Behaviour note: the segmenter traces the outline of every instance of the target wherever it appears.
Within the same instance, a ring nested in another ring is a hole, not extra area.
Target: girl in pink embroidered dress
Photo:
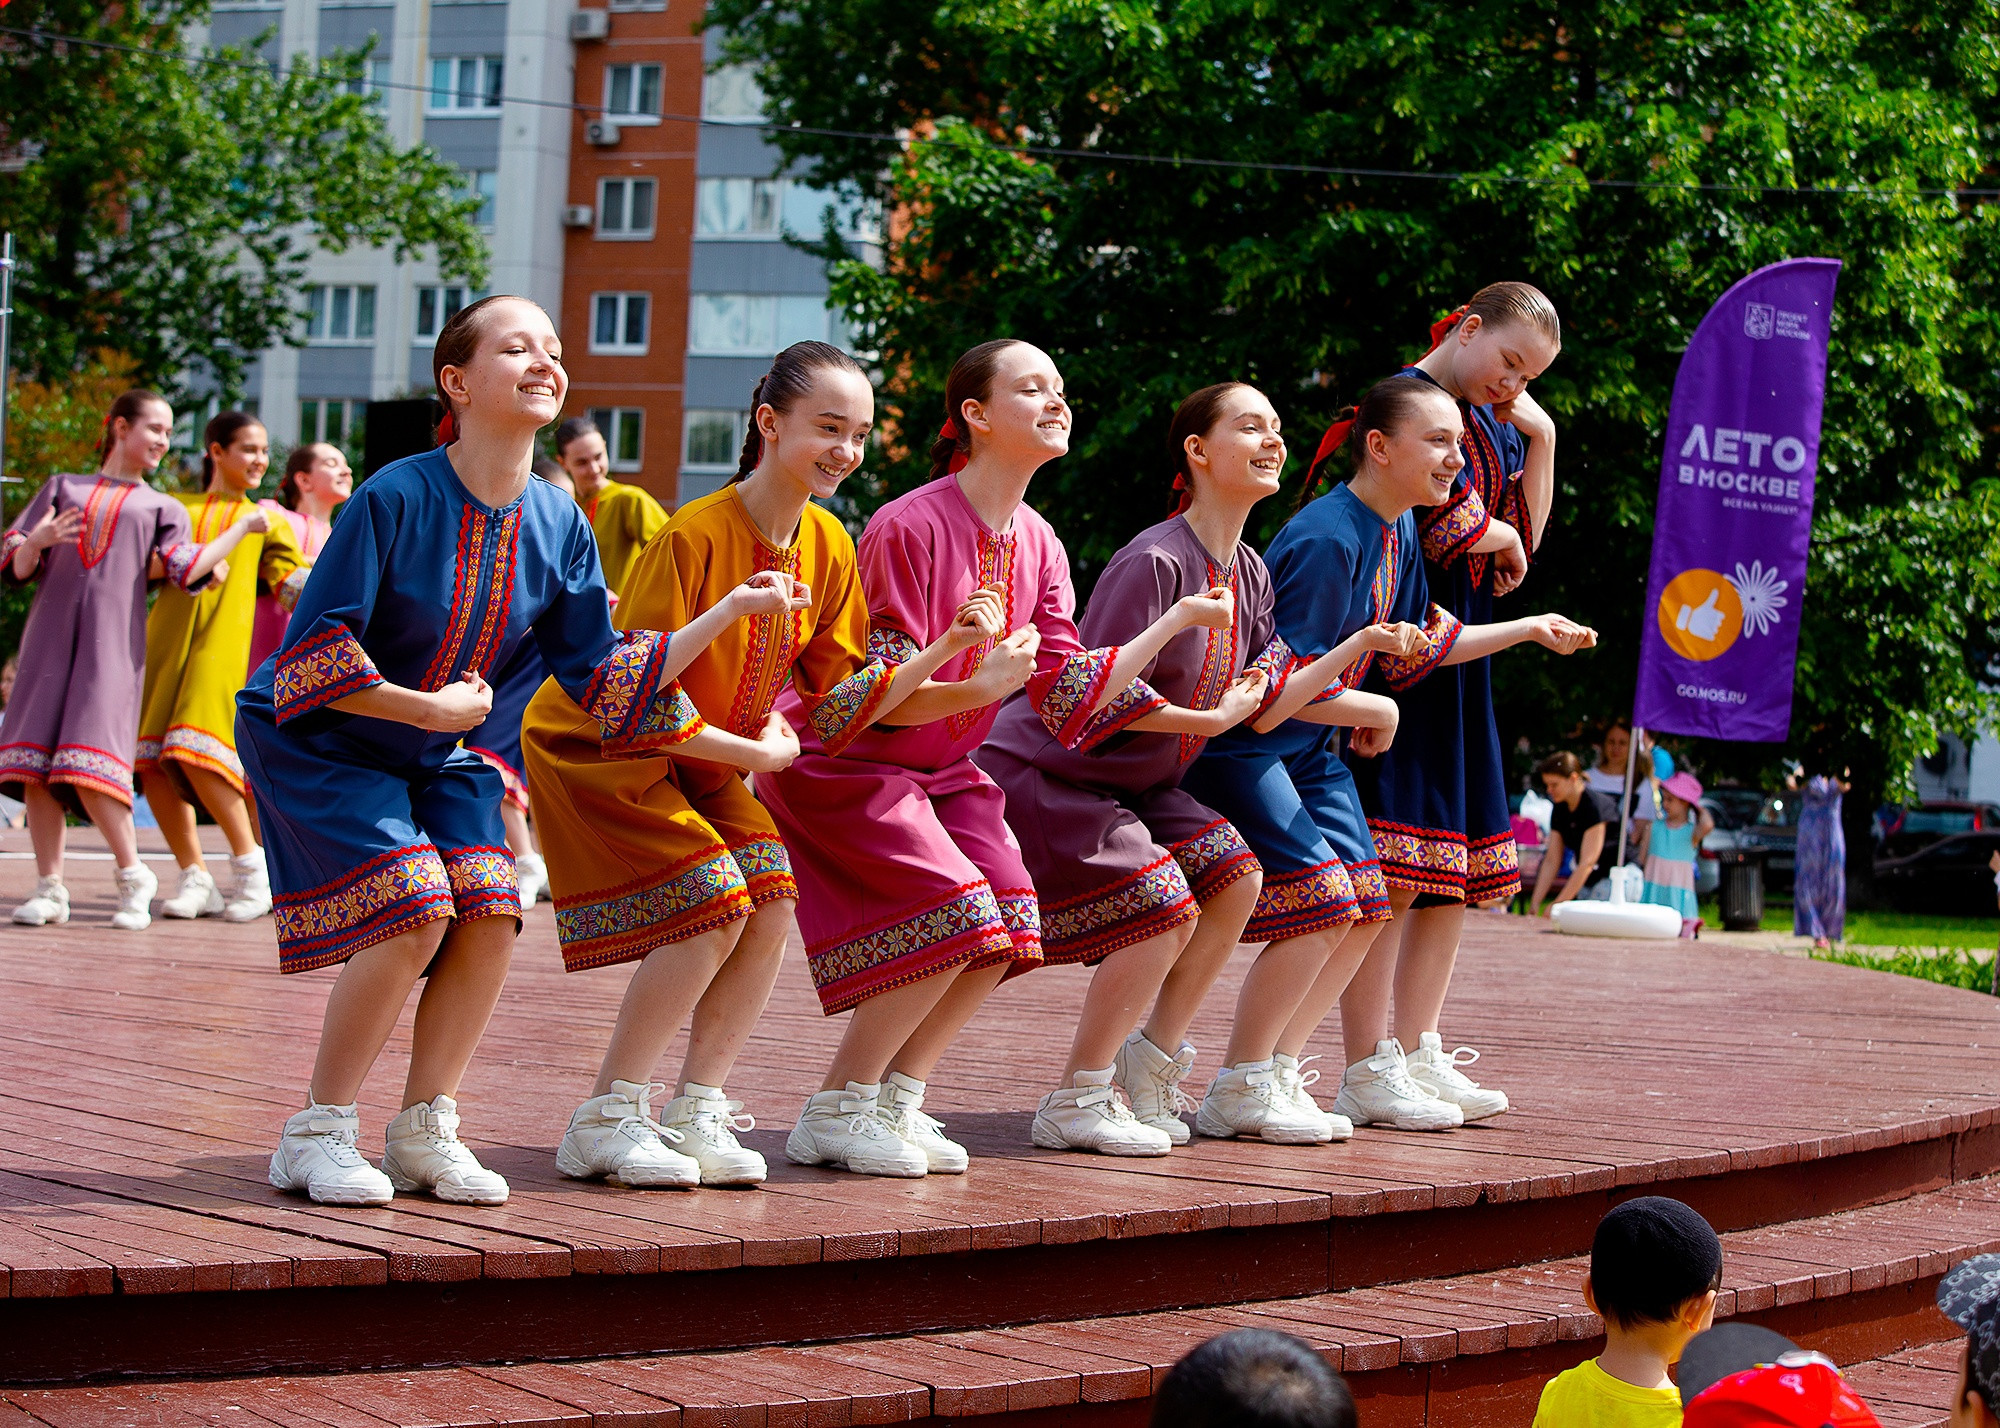
[[[330,535],[333,512],[352,495],[353,474],[345,455],[332,443],[312,442],[292,450],[279,486],[280,499],[258,502],[273,521],[282,520],[289,524],[308,562],[317,558]],[[281,646],[289,621],[289,606],[274,592],[260,594],[256,603],[248,670],[254,671]],[[300,586],[306,571],[300,571]]]
[[[788,769],[757,781],[792,856],[800,887],[799,921],[815,983],[828,1012],[854,1010],[821,1092],[811,1098],[786,1148],[791,1159],[895,1176],[964,1170],[967,1156],[921,1108],[930,1069],[998,981],[1041,962],[1039,912],[997,785],[971,762],[1005,697],[1022,687],[1051,733],[1073,748],[1104,738],[1164,702],[1133,678],[1170,638],[1196,623],[1229,622],[1227,601],[1204,597],[1181,602],[1124,647],[1085,650],[1078,639],[1066,553],[1048,522],[1021,502],[1033,473],[1068,449],[1070,414],[1053,360],[1029,344],[1000,340],[973,349],[958,360],[947,383],[947,423],[932,454],[935,480],[879,509],[858,545],[859,565],[870,608],[872,655],[899,666],[973,610],[993,606],[994,634],[948,662],[884,721],[829,755],[797,715],[803,753]],[[1107,1071],[1084,1115],[1113,1126]]]

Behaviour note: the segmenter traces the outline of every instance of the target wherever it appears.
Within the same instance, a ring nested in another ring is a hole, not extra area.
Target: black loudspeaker
[[[370,401],[366,409],[362,479],[366,478],[393,461],[431,449],[435,441],[435,429],[443,414],[441,405],[432,397],[402,400]]]

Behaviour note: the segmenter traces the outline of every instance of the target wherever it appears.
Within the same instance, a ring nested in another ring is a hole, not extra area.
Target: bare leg
[[[495,916],[454,924],[444,937],[418,1003],[414,1024],[412,1054],[403,1103],[405,1107],[434,1100],[438,1095],[456,1096],[460,1081],[482,1037],[504,985],[518,928],[513,917]]]
[[[38,876],[62,878],[66,844],[66,812],[61,804],[44,786],[24,782],[23,789],[27,823],[36,858]]]
[[[535,851],[535,846],[530,833],[527,812],[510,800],[502,799],[501,811],[507,846],[516,857]]]
[[[352,1103],[398,1019],[412,987],[438,949],[449,923],[438,918],[356,953],[344,964],[327,1003],[310,1090],[311,1097],[321,1104],[342,1105]]]
[[[1343,993],[1336,987],[1328,997],[1324,986],[1317,986],[1280,1041],[1280,1048],[1293,1052],[1302,1047],[1337,999],[1341,1008],[1344,1052],[1348,1065],[1375,1055],[1376,1044],[1389,1036],[1389,1011],[1401,929],[1390,923],[1358,924],[1349,935],[1347,949],[1358,963]],[[1317,1007],[1317,1016],[1308,1021],[1307,1012]]]
[[[162,771],[149,769],[140,776],[145,796],[179,868],[198,867],[207,870],[199,844],[195,809],[183,796],[171,776]]]
[[[1145,1027],[1145,1036],[1172,1057],[1185,1040],[1193,1018],[1237,946],[1261,890],[1261,872],[1250,872],[1216,893],[1202,906],[1201,915],[1180,957],[1166,977]]]
[[[690,1081],[709,1086],[723,1086],[769,998],[782,963],[786,938],[793,924],[795,900],[784,897],[761,905],[743,923],[733,950],[713,976],[693,1010],[688,1047],[676,1092]]]
[[[1266,946],[1253,963],[1241,987],[1225,1061],[1229,1067],[1268,1060],[1282,1045],[1284,1032],[1323,984],[1338,975],[1328,971],[1337,963],[1351,975],[1355,958],[1342,955],[1352,924],[1281,939]],[[1327,996],[1326,1006],[1338,993],[1337,989]]]
[[[928,1081],[931,1072],[963,1028],[1005,976],[1010,964],[1002,963],[977,970],[963,970],[954,975],[948,990],[886,1067],[919,1081]]]
[[[117,868],[131,867],[139,862],[134,821],[130,806],[116,797],[79,787],[78,794],[87,814],[111,847]]]
[[[185,771],[197,797],[222,830],[233,855],[241,857],[255,851],[257,844],[245,797],[226,779],[208,770],[189,767]]]
[[[954,968],[868,998],[849,1013],[848,1023],[820,1090],[839,1090],[848,1084],[879,1085],[892,1059],[904,1048],[951,990],[959,974]]]
[[[1114,952],[1097,965],[1083,1003],[1063,1081],[1068,1085],[1077,1072],[1111,1067],[1120,1047],[1143,1017],[1191,938],[1194,928],[1186,924]]]
[[[665,1051],[694,1010],[741,937],[748,919],[739,919],[720,928],[654,949],[642,962],[629,983],[592,1095],[608,1095],[613,1079],[648,1085]]]
[[[1422,1032],[1437,1032],[1443,1004],[1450,986],[1465,918],[1464,903],[1412,909],[1403,920],[1403,933],[1394,978],[1394,1020],[1397,1033],[1409,1047],[1415,1047]]]

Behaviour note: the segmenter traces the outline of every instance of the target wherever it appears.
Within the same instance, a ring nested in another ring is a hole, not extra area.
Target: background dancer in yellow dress
[[[615,597],[622,596],[629,576],[641,550],[668,523],[667,513],[645,489],[611,480],[607,444],[600,431],[589,417],[568,418],[557,429],[555,444],[558,457],[597,540],[606,584]]]

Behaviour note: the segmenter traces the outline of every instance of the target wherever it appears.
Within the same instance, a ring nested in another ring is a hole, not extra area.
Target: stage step
[[[404,1371],[172,1380],[0,1390],[14,1428],[184,1428],[259,1420],[301,1428],[457,1428],[461,1425],[557,1428],[791,1428],[983,1418],[1033,1424],[1143,1424],[1156,1381],[1188,1349],[1217,1333],[1244,1326],[1279,1328],[1306,1338],[1350,1379],[1369,1428],[1526,1423],[1545,1379],[1594,1352],[1602,1324],[1583,1306],[1580,1287],[1588,1259],[1576,1256],[1520,1268],[1227,1306],[886,1338],[843,1339],[830,1321],[820,1343],[757,1349]],[[1936,1280],[1955,1261],[2000,1248],[2000,1177],[1962,1183],[1893,1203],[1725,1235],[1725,1283],[1718,1312],[1763,1323],[1849,1366],[1866,1394],[1883,1399],[1885,1425],[1939,1423],[1949,1396],[1955,1330],[1933,1307]],[[319,1326],[330,1335],[344,1330],[336,1315]],[[691,1295],[681,1312],[700,1315],[700,1297]]]

